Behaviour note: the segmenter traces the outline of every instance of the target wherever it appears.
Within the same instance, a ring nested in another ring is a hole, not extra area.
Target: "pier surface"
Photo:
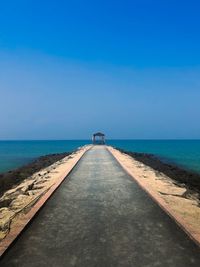
[[[104,146],[95,146],[86,153],[72,172],[53,195],[8,251],[4,255],[0,261],[0,266],[41,267],[65,267],[75,266],[86,267],[122,267],[142,266],[183,267],[200,266],[200,250],[174,222],[134,181],[121,167]]]

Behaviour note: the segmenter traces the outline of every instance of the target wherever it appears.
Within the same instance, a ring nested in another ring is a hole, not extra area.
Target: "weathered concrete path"
[[[0,266],[41,267],[66,267],[70,266],[91,267],[117,267],[136,266],[140,267],[153,266],[181,267],[200,266],[200,250],[186,235],[138,186],[123,170],[105,148],[99,146],[88,151],[69,176],[42,209],[37,216],[0,261]]]

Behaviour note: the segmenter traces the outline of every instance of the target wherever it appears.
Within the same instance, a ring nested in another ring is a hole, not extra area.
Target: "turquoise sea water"
[[[55,153],[67,152],[75,150],[79,147],[89,143],[89,141],[81,140],[68,140],[64,141],[0,141],[0,172],[4,172],[18,167],[31,161],[40,156]]]
[[[200,140],[108,140],[107,144],[130,151],[151,153],[156,155],[169,162],[172,162],[191,170],[196,171],[200,173]],[[64,141],[0,141],[0,172],[7,171],[23,165],[31,161],[39,156],[48,154],[53,153],[57,153],[75,150],[79,147],[90,143],[90,140],[68,140]]]
[[[189,170],[191,170],[200,173],[200,140],[113,140],[108,142],[113,146],[129,151],[141,152],[154,154],[162,159],[167,162],[174,163]]]

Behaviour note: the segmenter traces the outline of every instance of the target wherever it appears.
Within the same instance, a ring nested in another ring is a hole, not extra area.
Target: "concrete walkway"
[[[98,146],[88,151],[69,176],[42,209],[37,216],[0,261],[0,266],[41,267],[66,267],[70,266],[91,267],[119,267],[134,266],[139,267],[154,266],[181,267],[200,266],[200,250],[186,235],[138,186],[123,170],[105,147]]]

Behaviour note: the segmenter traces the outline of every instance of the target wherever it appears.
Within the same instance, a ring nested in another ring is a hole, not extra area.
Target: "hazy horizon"
[[[175,139],[171,138],[165,139],[154,139],[156,138],[146,139],[132,138],[127,139],[117,138],[106,138],[106,141],[116,141],[114,140],[121,141],[154,141],[174,141],[172,140],[177,141],[199,141],[200,139],[200,138],[188,139],[183,138]],[[92,143],[92,138],[83,138],[79,139],[0,139],[0,142],[13,141],[46,141],[91,141]]]

